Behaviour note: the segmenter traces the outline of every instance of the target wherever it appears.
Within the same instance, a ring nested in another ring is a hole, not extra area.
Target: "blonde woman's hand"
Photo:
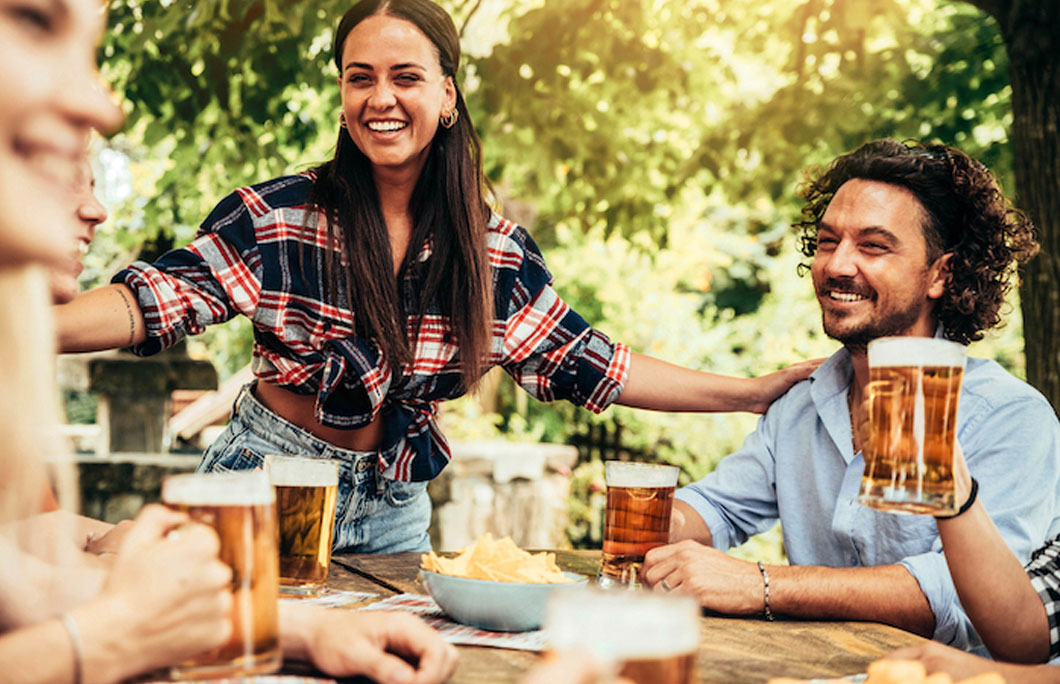
[[[219,541],[215,532],[207,526],[191,522],[187,516],[158,505],[144,507],[124,537],[99,599],[78,609],[76,618],[84,634],[87,673],[94,666],[111,675],[115,669],[121,678],[177,663],[223,644],[230,637],[232,602],[230,586],[233,571],[218,559]]]

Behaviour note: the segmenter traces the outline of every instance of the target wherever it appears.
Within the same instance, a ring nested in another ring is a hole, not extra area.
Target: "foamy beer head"
[[[879,338],[868,343],[868,362],[870,367],[955,367],[964,368],[967,354],[965,347],[957,343],[942,339],[906,336]]]
[[[641,488],[675,487],[678,479],[679,470],[676,466],[633,462],[607,461],[605,465],[605,479],[608,487]]]
[[[639,684],[690,684],[695,678],[695,656],[699,640],[699,605],[691,596],[643,591],[603,591],[590,589],[554,592],[550,597],[544,629],[549,649],[557,652],[574,650],[587,651],[603,663],[612,664],[619,675]]]
[[[276,486],[333,487],[338,485],[339,469],[339,462],[335,460],[281,455],[267,455],[266,460],[266,471],[272,484]]]
[[[323,590],[328,576],[333,535],[339,473],[339,461],[295,456],[268,455],[266,459],[266,469],[276,490],[279,531],[280,592],[287,594],[315,594]]]
[[[183,508],[213,506],[259,506],[274,503],[274,494],[268,478],[261,470],[218,473],[192,473],[169,476],[163,481],[162,494],[163,502],[174,507]]]
[[[230,677],[275,672],[281,663],[278,629],[278,578],[277,535],[274,491],[265,473],[261,471],[174,475],[163,480],[162,501],[169,506],[185,512],[194,520],[213,527],[220,540],[219,558],[232,568],[233,624],[232,635],[226,644],[173,668],[170,674],[177,679],[202,679]]]
[[[956,418],[966,354],[964,346],[946,340],[918,337],[889,337],[875,340],[868,344],[869,380],[866,390],[869,433],[863,446],[865,463],[860,500],[863,504],[883,510],[917,513],[944,513],[954,511],[955,495],[953,460],[956,435]]]

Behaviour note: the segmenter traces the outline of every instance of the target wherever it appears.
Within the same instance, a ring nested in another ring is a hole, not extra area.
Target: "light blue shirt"
[[[966,650],[980,645],[979,638],[961,607],[943,556],[933,517],[884,513],[860,505],[857,500],[864,464],[861,454],[853,452],[847,396],[853,374],[849,353],[844,348],[828,359],[809,379],[798,384],[772,405],[740,449],[722,460],[712,474],[678,491],[677,498],[691,505],[710,527],[715,548],[725,550],[781,522],[787,555],[791,564],[836,567],[872,566],[900,563],[911,572],[927,599],[936,619],[934,639]],[[979,497],[1011,549],[1024,564],[1043,541],[1060,532],[1060,425],[1045,397],[989,360],[968,358],[959,402],[957,435],[971,472],[979,483]]]

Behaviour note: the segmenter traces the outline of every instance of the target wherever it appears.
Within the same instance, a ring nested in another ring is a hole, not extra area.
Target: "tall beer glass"
[[[266,459],[266,469],[276,492],[279,534],[280,592],[284,594],[311,595],[320,593],[324,588],[328,575],[333,535],[339,473],[339,461],[293,456],[269,455]]]
[[[865,505],[882,510],[912,513],[955,512],[956,493],[953,466],[957,410],[967,351],[962,345],[941,339],[914,337],[889,337],[875,340],[868,344],[869,379],[868,392],[869,430],[860,500]]]
[[[590,588],[556,592],[550,595],[544,628],[549,650],[555,652],[576,650],[587,651],[616,674],[638,684],[693,684],[696,672],[696,656],[700,631],[698,603],[688,595],[638,591],[615,593]]]
[[[193,519],[214,528],[220,539],[220,559],[231,567],[233,574],[231,589],[233,594],[232,633],[228,643],[172,668],[171,675],[177,679],[209,679],[276,672],[280,668],[281,656],[278,629],[278,581],[277,534],[274,493],[266,475],[261,471],[242,471],[229,473],[185,474],[170,476],[163,481],[162,498],[166,505],[186,513]]]
[[[596,582],[603,587],[622,585],[629,587],[640,587],[640,573],[647,551],[667,543],[674,495],[679,469],[675,466],[613,461],[606,461],[605,474],[607,488],[602,563]]]

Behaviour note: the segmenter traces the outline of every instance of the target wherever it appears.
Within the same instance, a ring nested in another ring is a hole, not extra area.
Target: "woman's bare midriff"
[[[341,448],[358,451],[371,451],[378,448],[382,439],[383,429],[381,420],[378,416],[371,424],[361,428],[346,430],[321,425],[315,418],[315,397],[296,394],[271,383],[259,381],[254,392],[256,398],[272,412],[321,439]]]

